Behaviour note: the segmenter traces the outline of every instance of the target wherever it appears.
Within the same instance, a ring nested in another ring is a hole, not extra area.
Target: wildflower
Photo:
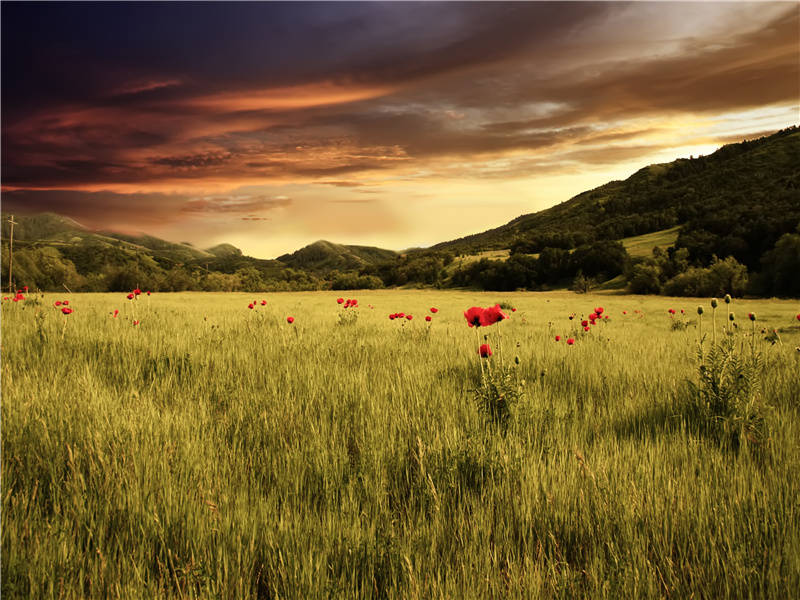
[[[580,322],[582,327],[587,327],[589,323],[588,320],[584,320]]]
[[[595,309],[595,314],[596,312],[599,316],[600,315],[604,312],[604,308],[602,307],[598,307],[596,308]]]
[[[492,352],[490,347],[489,344],[482,344],[479,349],[479,353],[482,358],[487,358],[490,356],[492,356]]]
[[[261,303],[262,306],[266,306],[267,303],[266,300],[262,300]]]
[[[501,310],[500,304],[496,304],[495,306],[484,309],[481,317],[483,326],[488,326],[499,322],[509,317]]]
[[[405,316],[405,314],[401,312],[396,314],[396,318],[404,318]]]
[[[62,306],[61,311],[64,315],[68,315],[72,313],[73,311],[73,309],[68,307],[63,307]]]
[[[668,308],[668,313],[672,315],[673,315],[677,312],[674,309],[670,308],[669,310]]]
[[[294,321],[295,320],[294,317],[290,316],[288,317],[287,318],[287,323],[292,324]]]
[[[594,312],[589,315],[589,320],[592,321],[596,320],[598,317],[598,313]]]
[[[134,295],[133,293],[129,293],[126,297],[128,298],[126,299],[132,300],[134,299]]]
[[[556,335],[555,337],[555,341],[558,342],[561,340],[561,336],[560,335]]]
[[[755,313],[750,312],[749,314],[748,312],[748,317],[751,321],[755,321],[756,320],[756,316]]]
[[[248,308],[252,310],[254,308],[254,304],[253,303],[249,303],[251,304],[248,304]]]
[[[432,317],[429,315],[428,314],[425,318],[426,322],[430,322],[432,321]]]
[[[133,322],[133,326],[135,326],[139,324],[141,322],[138,320],[134,320]]]
[[[516,312],[517,309],[514,307],[512,307],[511,310],[512,312]]]
[[[575,341],[575,339],[573,338],[568,338],[566,342],[569,345],[574,345]]]
[[[62,303],[64,306],[68,306],[69,305],[69,301],[67,300],[63,301]]]
[[[594,326],[595,324],[596,326],[596,321],[597,320],[594,319],[590,320],[590,325]]]
[[[137,296],[142,294],[141,289],[137,288],[133,290],[133,294]]]
[[[388,316],[390,320],[394,320],[396,318],[396,314],[389,314]]]
[[[149,296],[151,295],[151,291],[148,291],[147,290],[146,295]]]
[[[624,309],[622,312],[623,315],[626,315],[627,313],[626,309],[625,311]]]
[[[483,315],[484,309],[479,307],[472,307],[463,313],[470,327],[479,327],[483,325]]]
[[[434,314],[438,313],[438,308],[432,307],[430,308],[430,312]]]
[[[409,321],[413,319],[413,315],[409,314],[404,317]]]
[[[117,309],[115,309],[113,315],[114,319],[115,318],[118,316],[119,312],[119,310]]]
[[[22,291],[23,289],[23,292],[27,293],[29,289],[28,286],[23,286]]]
[[[58,307],[62,305],[62,302],[60,301],[55,301],[54,304],[55,307]]]
[[[340,304],[344,303],[344,298],[340,297],[338,298],[337,299],[337,303]]]
[[[585,326],[584,329],[584,331],[588,332],[589,330],[590,332],[590,328],[589,326]]]

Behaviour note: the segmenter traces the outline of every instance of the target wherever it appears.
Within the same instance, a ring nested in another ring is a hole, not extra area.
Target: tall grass
[[[329,293],[271,294],[266,307],[246,308],[259,294],[169,294],[135,300],[135,328],[131,303],[118,294],[68,296],[76,312],[65,318],[53,308],[50,294],[39,305],[5,304],[2,325],[2,591],[3,597],[363,598],[577,598],[793,597],[800,588],[800,394],[797,303],[743,300],[737,310],[757,310],[760,324],[781,329],[782,345],[757,341],[763,356],[762,390],[770,434],[768,456],[732,451],[688,425],[675,406],[679,392],[696,373],[696,330],[672,331],[666,308],[708,301],[584,295],[385,291],[359,293],[359,319],[340,326],[335,296]],[[485,420],[472,396],[480,377],[474,337],[460,313],[469,306],[500,301],[516,306],[511,320],[500,323],[507,363],[517,354],[525,391],[502,433]],[[585,336],[576,324],[599,303],[612,318]],[[439,307],[428,335],[422,318],[429,306]],[[388,312],[414,313],[414,321],[388,321]],[[578,338],[573,347],[554,342],[554,334]]]

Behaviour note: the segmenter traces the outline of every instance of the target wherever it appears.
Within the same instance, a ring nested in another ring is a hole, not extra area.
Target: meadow
[[[710,300],[592,294],[391,290],[265,294],[186,293],[142,295],[130,302],[123,294],[31,294],[26,301],[2,303],[2,592],[3,598],[792,598],[800,585],[800,302],[734,299],[737,326],[731,337],[762,357],[763,440],[734,447],[693,426],[682,405],[688,380],[698,381],[697,305],[704,305],[703,332],[711,336]],[[521,394],[506,428],[497,426],[480,410],[473,391],[480,386],[482,369],[512,369]],[[467,327],[464,310],[502,302],[511,318],[479,330]],[[608,316],[586,333],[579,323],[599,305]],[[488,333],[494,356],[481,360],[477,347]],[[716,335],[725,338],[726,306],[717,310]],[[357,298],[359,307],[345,309],[335,301],[338,295]],[[65,316],[53,303],[67,299],[74,312]],[[414,320],[387,318],[396,312],[412,313]],[[774,345],[760,328],[779,331]],[[755,337],[747,312],[757,314]]]

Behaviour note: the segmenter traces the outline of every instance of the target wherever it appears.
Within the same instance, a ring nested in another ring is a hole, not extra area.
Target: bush
[[[748,280],[747,270],[745,266],[739,263],[731,256],[723,260],[716,259],[708,268],[693,267],[669,280],[664,287],[664,294],[678,296],[724,296],[725,294],[742,295],[746,289]]]

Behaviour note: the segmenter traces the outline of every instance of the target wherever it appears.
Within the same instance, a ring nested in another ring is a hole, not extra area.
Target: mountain
[[[320,240],[302,248],[293,253],[280,256],[277,260],[293,268],[314,272],[322,272],[334,270],[345,271],[361,269],[368,266],[394,260],[399,256],[396,252],[374,247],[336,244],[325,240]]]
[[[222,258],[242,256],[242,251],[231,244],[226,243],[222,243],[207,249],[206,252],[218,258]]]
[[[709,259],[713,252],[720,256],[732,254],[750,266],[756,266],[761,255],[773,246],[780,235],[795,230],[800,216],[800,129],[793,127],[762,138],[724,146],[711,155],[646,166],[624,181],[613,181],[543,211],[521,216],[500,227],[433,246],[431,250],[446,250],[456,254],[474,254],[491,250],[507,249],[536,254],[546,247],[570,249],[598,239],[615,240],[681,226],[677,245],[692,246],[698,259]],[[692,232],[707,232],[706,248],[700,249]]]

